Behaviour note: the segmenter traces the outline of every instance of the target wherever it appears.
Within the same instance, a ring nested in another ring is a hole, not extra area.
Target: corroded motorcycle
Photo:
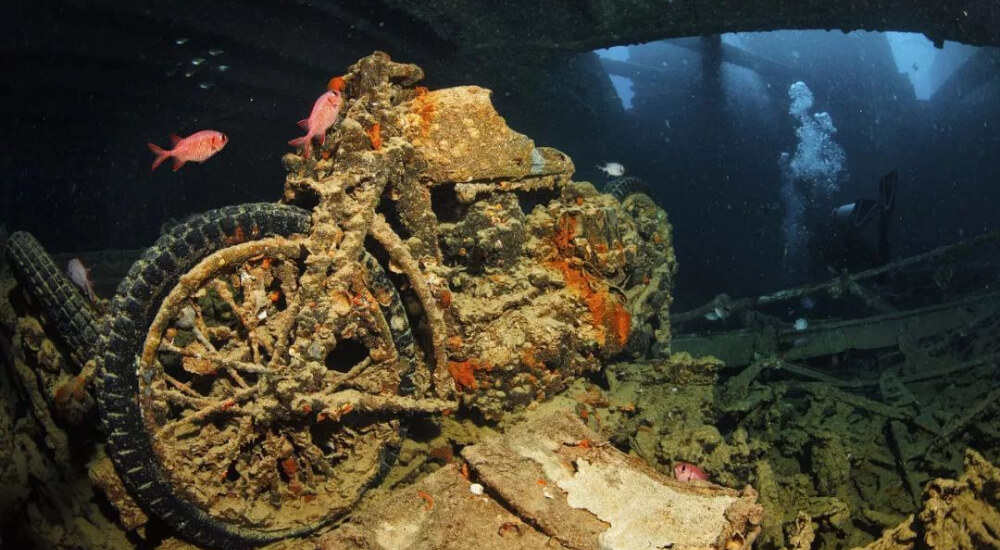
[[[417,86],[423,71],[376,53],[357,62],[344,77],[346,108],[339,123],[309,157],[286,154],[287,179],[281,203],[232,206],[193,216],[167,232],[135,263],[119,287],[104,326],[76,310],[65,329],[81,355],[96,355],[95,391],[110,456],[131,497],[186,538],[210,547],[248,546],[305,534],[340,517],[388,470],[406,415],[447,413],[469,407],[488,420],[551,395],[579,375],[598,369],[602,360],[669,331],[666,314],[674,265],[665,214],[628,182],[618,198],[569,181],[574,167],[566,156],[509,129],[489,102],[489,92],[475,86],[433,91]],[[25,251],[20,252],[23,273],[37,272]]]

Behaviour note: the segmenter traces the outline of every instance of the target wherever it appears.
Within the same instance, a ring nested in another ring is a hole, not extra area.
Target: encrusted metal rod
[[[406,246],[381,214],[377,214],[372,221],[371,234],[386,250],[392,262],[397,265],[408,278],[425,312],[431,336],[435,367],[433,374],[436,388],[441,396],[454,395],[455,389],[454,382],[448,373],[445,340],[447,333],[444,316],[430,290],[428,282],[422,273],[417,262],[412,256]]]
[[[230,397],[214,403],[196,412],[168,423],[159,429],[157,433],[157,437],[162,437],[172,432],[182,425],[201,420],[216,412],[225,411],[231,411],[236,412],[239,410],[234,408],[239,402],[251,396],[258,391],[260,386],[258,385],[243,390]]]
[[[457,404],[451,401],[429,398],[416,398],[394,395],[374,395],[351,389],[328,393],[323,393],[301,396],[295,399],[293,403],[293,409],[302,410],[307,405],[311,410],[324,412],[327,416],[336,419],[341,415],[351,411],[394,413],[420,413],[429,414],[455,408]]]
[[[849,290],[851,284],[914,265],[939,259],[954,253],[965,251],[981,244],[1000,241],[1000,230],[994,230],[961,242],[936,248],[928,252],[854,274],[845,274],[825,282],[815,283],[778,291],[771,294],[728,301],[726,306],[730,314],[770,303],[782,301],[830,290]],[[671,315],[670,320],[674,325],[700,318],[713,311],[719,306],[718,297],[708,303],[689,311]]]
[[[226,359],[213,355],[187,351],[186,349],[177,347],[172,344],[161,342],[159,350],[174,353],[182,356],[209,361],[215,363],[224,368],[252,374],[262,374],[271,372],[270,368],[251,363]]]

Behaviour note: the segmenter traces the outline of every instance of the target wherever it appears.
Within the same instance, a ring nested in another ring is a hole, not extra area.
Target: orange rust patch
[[[414,99],[414,112],[420,117],[420,136],[426,138],[429,134],[431,126],[435,117],[436,106],[433,100],[429,95],[426,88],[423,88],[423,92],[420,91],[421,87],[417,87],[418,94]]]
[[[575,235],[577,219],[571,214],[564,212],[560,217],[557,223],[556,231],[553,237],[553,241],[560,252],[565,252]]]
[[[616,342],[619,347],[624,347],[628,340],[630,332],[630,325],[631,321],[630,316],[626,309],[619,303],[615,300],[612,312],[611,323],[611,330]]]
[[[547,486],[547,481],[541,478],[539,478],[536,480],[536,484],[542,486]]]
[[[433,508],[434,504],[434,500],[432,496],[428,493],[422,490],[417,492],[417,496],[425,501],[425,510],[429,511]]]
[[[233,245],[242,243],[246,241],[246,233],[242,226],[237,226],[233,234],[225,239],[226,243],[231,246]]]
[[[451,445],[446,444],[439,447],[431,448],[428,454],[430,458],[446,463],[450,463],[454,458],[454,452]]]
[[[539,365],[538,361],[535,355],[535,348],[529,346],[522,349],[522,363],[526,366],[533,368],[537,368]]]
[[[415,90],[417,97],[423,96],[429,92],[428,88],[424,86],[417,86],[416,85]]]
[[[468,480],[470,475],[469,470],[468,463],[463,462],[461,468],[461,474],[464,478]]]
[[[56,390],[54,394],[54,401],[57,403],[62,404],[68,401],[66,395],[68,392],[68,384],[61,384]]]
[[[73,399],[77,401],[82,401],[86,398],[87,394],[86,389],[86,382],[85,378],[81,375],[77,375],[72,381],[73,387]]]
[[[282,468],[285,473],[289,478],[294,478],[298,470],[298,466],[297,462],[294,457],[288,457],[282,461]]]
[[[380,150],[382,143],[382,139],[380,133],[380,123],[376,122],[366,132],[369,138],[371,143],[374,150]]]
[[[280,291],[276,290],[272,290],[268,295],[269,299],[272,303],[277,303],[280,299],[281,295]]]
[[[448,350],[454,352],[459,351],[462,347],[464,343],[463,339],[461,335],[456,334],[456,335],[449,336],[446,342]]]
[[[442,289],[439,294],[438,299],[439,303],[441,307],[446,309],[450,307],[452,300],[452,293],[447,289]]]
[[[328,82],[327,87],[328,91],[333,91],[342,92],[344,88],[345,84],[344,78],[341,76],[333,76]]]

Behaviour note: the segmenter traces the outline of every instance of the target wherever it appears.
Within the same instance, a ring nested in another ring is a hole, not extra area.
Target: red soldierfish
[[[149,149],[157,155],[152,165],[152,171],[168,158],[173,157],[173,170],[177,171],[188,161],[202,163],[223,149],[228,142],[228,137],[223,133],[213,130],[202,130],[184,138],[174,135],[170,136],[174,148],[167,151],[152,143],[148,143]]]
[[[82,290],[87,296],[91,303],[96,303],[97,299],[92,283],[89,279],[89,270],[87,270],[79,259],[74,258],[68,262],[67,270],[67,274],[72,282]]]
[[[337,121],[342,103],[340,90],[332,89],[322,95],[316,100],[309,118],[299,121],[298,125],[307,132],[306,136],[289,140],[288,144],[297,147],[304,147],[304,156],[308,158],[311,152],[311,143],[313,138],[319,136],[321,146],[325,141],[325,136],[328,129]]]
[[[681,481],[687,482],[697,480],[708,480],[708,474],[698,467],[692,464],[684,462],[676,462],[674,468],[675,478]]]

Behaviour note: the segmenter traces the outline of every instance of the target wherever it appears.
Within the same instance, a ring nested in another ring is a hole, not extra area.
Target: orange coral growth
[[[417,97],[423,96],[429,92],[428,88],[424,86],[417,86],[416,85],[415,90]]]
[[[577,230],[577,218],[568,212],[564,212],[558,219],[552,240],[557,250],[556,258],[550,260],[547,265],[561,272],[568,288],[583,300],[590,314],[590,323],[596,330],[598,344],[606,345],[608,333],[613,337],[612,345],[617,348],[623,347],[627,341],[630,330],[630,318],[628,313],[617,299],[609,293],[607,284],[588,275],[582,268],[571,264],[572,255],[569,249]],[[599,243],[594,249],[600,254],[608,251],[607,246]],[[530,365],[525,357],[525,364]]]
[[[590,324],[597,330],[597,342],[603,346],[609,333],[614,337],[613,345],[620,348],[626,343],[630,329],[630,318],[628,313],[615,297],[609,293],[606,284],[590,279],[583,269],[571,265],[567,260],[561,259],[548,261],[549,266],[561,272],[568,288],[584,300],[590,315]],[[598,286],[597,291],[591,284]]]
[[[375,122],[366,132],[371,142],[372,146],[375,151],[380,150],[382,143],[382,139],[380,133],[380,123]]]
[[[344,78],[341,76],[333,76],[328,82],[327,87],[329,91],[333,91],[342,92],[344,88],[345,84]]]
[[[473,361],[468,360],[457,362],[448,362],[448,370],[454,380],[460,389],[470,388],[474,390],[477,386],[474,373],[475,369]]]
[[[448,363],[448,370],[459,389],[468,389],[466,388],[476,389],[478,386],[475,375],[475,371],[489,371],[492,367],[488,364],[484,362],[481,363],[474,359],[470,359],[463,361],[452,361]]]

